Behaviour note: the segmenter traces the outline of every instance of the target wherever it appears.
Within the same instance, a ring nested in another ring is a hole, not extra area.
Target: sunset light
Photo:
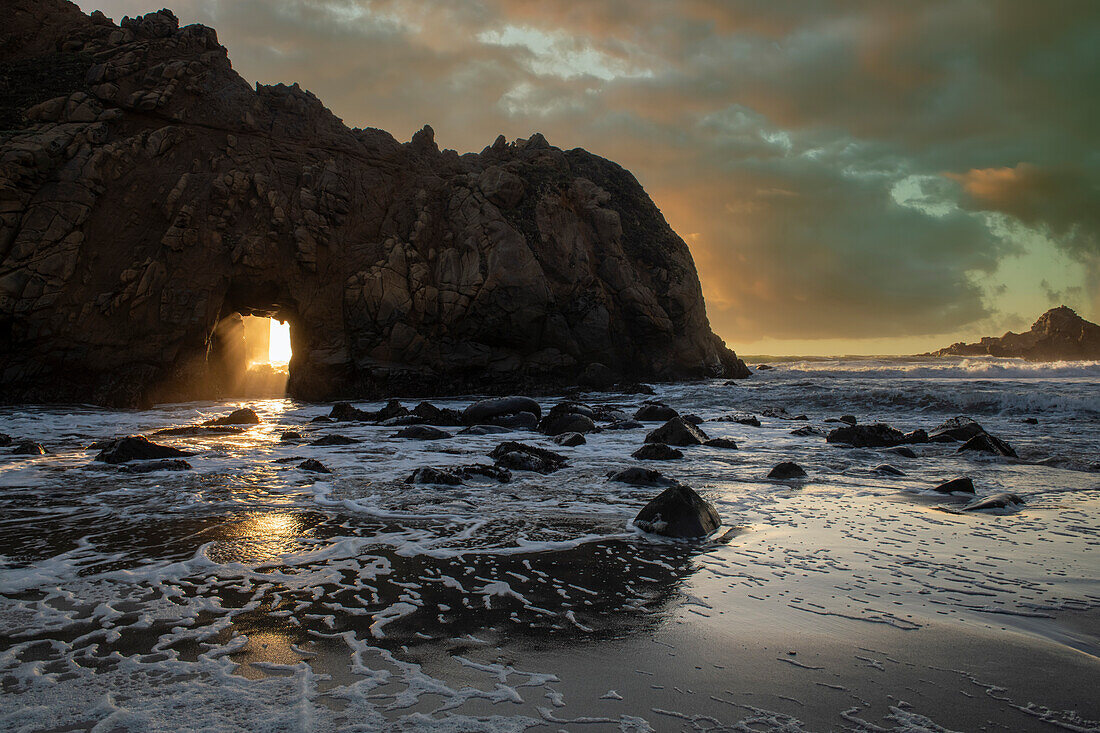
[[[270,318],[270,331],[269,362],[274,365],[289,365],[292,354],[289,323],[281,322]]]
[[[523,731],[939,731],[1100,732],[1100,151],[1100,0],[936,0],[893,2],[723,0],[543,2],[527,0],[1,0],[0,63],[0,731],[95,730]]]

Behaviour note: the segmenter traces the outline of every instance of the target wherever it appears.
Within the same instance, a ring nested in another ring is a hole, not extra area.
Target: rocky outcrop
[[[406,144],[377,129],[350,129],[298,84],[250,87],[234,71],[213,30],[197,24],[181,28],[170,10],[113,23],[99,12],[89,17],[64,0],[14,0],[6,5],[0,48],[0,401],[74,401],[124,405],[225,394],[247,366],[241,315],[275,316],[290,323],[293,350],[288,391],[301,399],[368,397],[397,393],[513,392],[578,383],[749,375],[745,365],[711,332],[691,254],[629,171],[581,149],[560,150],[538,135],[510,142],[501,137],[477,155],[439,149],[427,125]]]
[[[807,473],[802,467],[795,463],[791,462],[781,462],[772,468],[770,472],[767,474],[768,478],[782,480],[803,478],[807,478]]]
[[[1002,492],[972,501],[963,507],[962,511],[1013,510],[1018,508],[1026,503],[1024,499],[1013,493]]]
[[[1034,324],[1029,331],[1024,333],[1008,332],[1001,337],[986,337],[975,343],[968,344],[959,342],[928,355],[935,356],[984,356],[1015,357],[1036,361],[1100,360],[1100,325],[1086,321],[1065,305],[1046,311]]]
[[[700,445],[708,441],[708,436],[696,426],[680,417],[676,417],[669,420],[664,424],[646,435],[645,443],[684,447],[685,446]]]
[[[693,539],[707,537],[721,526],[721,519],[715,507],[690,488],[677,483],[664,491],[648,503],[639,513],[633,521],[634,525],[647,532],[680,539]]]
[[[168,458],[179,458],[188,457],[195,454],[172,447],[155,443],[140,435],[135,435],[122,438],[109,442],[96,456],[94,460],[114,464],[119,464],[137,460],[146,460]]]

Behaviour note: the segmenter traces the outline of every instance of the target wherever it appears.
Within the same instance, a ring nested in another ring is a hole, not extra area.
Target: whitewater
[[[1012,359],[773,358],[751,378],[654,385],[656,394],[581,393],[538,398],[544,411],[565,398],[633,414],[646,399],[698,416],[708,437],[733,439],[739,448],[686,447],[680,461],[638,461],[630,456],[657,425],[589,434],[586,444],[567,449],[530,430],[413,442],[396,436],[397,426],[319,422],[333,407],[284,399],[185,403],[132,412],[84,406],[0,407],[0,432],[42,443],[48,454],[24,457],[0,447],[0,731],[320,730],[549,731],[789,731],[1100,730],[1100,562],[1100,361],[1035,364]],[[717,507],[724,527],[704,542],[672,542],[640,532],[630,521],[659,490],[610,481],[607,474],[639,464],[690,485]],[[1019,458],[959,452],[955,442],[911,445],[916,457],[826,443],[842,414],[910,431],[965,414],[1014,447]],[[487,453],[507,439],[560,451],[569,464],[551,475],[516,471],[510,484],[475,477],[458,486],[407,484],[413,469],[491,463]],[[195,452],[191,470],[132,473],[94,460],[94,443],[131,433]],[[969,497],[936,494],[931,487],[961,475],[973,478],[978,497],[1012,491],[1027,502],[1011,513],[962,512]],[[156,430],[193,425],[245,405],[257,411],[262,423],[228,435],[154,436]],[[780,461],[796,461],[809,475],[804,481],[774,481],[766,473]],[[316,447],[308,441],[337,433],[357,443]],[[317,475],[297,468],[308,457],[333,471]],[[754,414],[760,427],[721,419],[733,413]],[[432,401],[459,410],[477,395]],[[279,439],[289,429],[303,434],[300,442]]]

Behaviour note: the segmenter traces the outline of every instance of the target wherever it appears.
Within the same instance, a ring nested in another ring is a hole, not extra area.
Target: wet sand
[[[1100,731],[1099,481],[1096,473],[1052,465],[1050,450],[1089,444],[1088,421],[1072,417],[1049,438],[1031,437],[1012,415],[982,418],[1021,450],[1021,460],[956,455],[954,445],[922,445],[915,460],[876,450],[839,448],[791,434],[791,421],[764,417],[760,429],[712,419],[730,406],[721,388],[683,386],[664,396],[679,409],[704,414],[709,435],[737,440],[739,451],[694,447],[683,460],[652,465],[694,486],[716,506],[726,525],[716,537],[701,543],[671,543],[633,530],[628,522],[656,491],[608,481],[607,471],[628,465],[646,430],[602,432],[568,453],[570,466],[549,476],[518,472],[509,485],[474,478],[461,487],[411,486],[402,481],[414,466],[478,462],[504,438],[553,447],[548,439],[529,433],[420,442],[396,439],[388,426],[310,423],[329,408],[281,402],[258,405],[264,422],[237,435],[179,437],[172,443],[196,451],[193,471],[133,475],[90,461],[92,439],[200,421],[233,405],[183,405],[142,413],[27,411],[3,416],[8,432],[44,434],[52,454],[35,458],[0,455],[0,730],[464,730],[1013,731]],[[982,493],[1009,489],[1027,496],[1023,509],[1008,515],[958,513],[965,498],[929,494],[936,480],[972,474]],[[339,432],[362,442],[330,448],[278,441],[288,427],[315,437]],[[780,459],[795,459],[811,473],[804,482],[767,481],[767,469]],[[294,467],[305,456],[324,461],[333,475],[308,474]],[[883,476],[870,469],[887,460],[903,469],[904,476]],[[939,417],[922,415],[901,427],[926,425]],[[629,409],[639,398],[608,397]]]

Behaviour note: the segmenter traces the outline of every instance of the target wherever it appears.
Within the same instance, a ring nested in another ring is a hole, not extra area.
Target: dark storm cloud
[[[1100,160],[1100,2],[931,2],[918,3],[612,0],[552,3],[545,0],[190,0],[174,7],[183,20],[213,24],[244,77],[265,82],[300,81],[351,125],[384,127],[403,140],[429,122],[442,146],[478,151],[498,134],[524,138],[537,129],[560,147],[582,146],[632,169],[695,253],[715,329],[735,346],[762,337],[859,337],[948,333],[981,319],[995,320],[998,283],[978,284],[1022,246],[990,223],[989,211],[1042,233],[1085,267],[1097,268],[1097,183]],[[86,11],[97,5],[113,15],[148,11],[135,0],[81,0]],[[1033,283],[1037,298],[1075,283]]]

